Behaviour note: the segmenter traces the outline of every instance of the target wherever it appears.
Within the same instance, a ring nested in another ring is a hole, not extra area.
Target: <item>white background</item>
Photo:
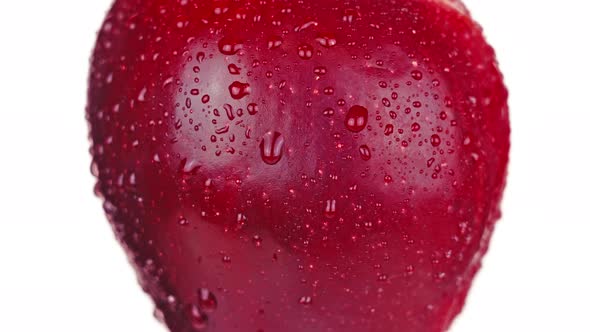
[[[0,331],[13,332],[57,331],[62,332],[161,332],[165,330],[152,318],[152,304],[141,291],[121,249],[115,241],[97,199],[92,195],[93,179],[89,172],[90,161],[84,112],[88,61],[97,31],[111,0],[36,0],[22,1],[0,0]],[[590,167],[588,155],[590,151],[590,50],[590,7],[583,0],[537,1],[511,0],[465,0],[475,18],[484,26],[488,39],[495,47],[511,93],[512,146],[509,182],[503,206],[504,216],[497,228],[490,251],[472,289],[466,308],[451,332],[545,331],[590,332],[590,294]]]

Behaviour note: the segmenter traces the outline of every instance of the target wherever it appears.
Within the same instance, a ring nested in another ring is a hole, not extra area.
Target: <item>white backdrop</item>
[[[92,194],[93,180],[89,171],[90,161],[84,112],[88,61],[97,31],[111,0],[1,0],[0,5],[0,331],[13,332],[57,331],[62,332],[163,332],[164,328],[151,317],[153,306],[140,289],[121,249],[115,241],[97,199]],[[512,146],[509,182],[503,206],[504,216],[497,228],[489,254],[471,292],[466,308],[451,332],[545,331],[590,332],[590,212],[590,172],[588,163],[590,148],[590,72],[589,5],[583,0],[538,1],[496,0],[465,0],[496,50],[511,93]]]

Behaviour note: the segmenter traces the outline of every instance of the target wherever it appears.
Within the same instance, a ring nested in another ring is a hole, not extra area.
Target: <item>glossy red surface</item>
[[[459,312],[486,250],[495,223],[500,215],[499,206],[505,182],[509,143],[507,95],[492,49],[460,3],[452,1],[341,1],[331,0],[269,1],[117,0],[99,33],[91,67],[88,109],[97,188],[114,231],[136,269],[143,288],[157,303],[157,315],[174,332],[205,331],[327,332],[428,332],[445,331]]]

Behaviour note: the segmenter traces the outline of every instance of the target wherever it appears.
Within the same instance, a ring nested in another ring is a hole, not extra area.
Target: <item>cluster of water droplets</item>
[[[440,126],[432,129],[430,124],[439,120],[448,122],[452,126],[457,126],[453,118],[453,101],[451,97],[444,97],[442,102],[446,110],[433,115],[428,107],[430,102],[439,100],[439,95],[417,94],[410,96],[404,94],[411,86],[428,85],[433,88],[441,87],[441,81],[435,78],[431,80],[425,70],[412,69],[398,82],[388,81],[385,77],[373,81],[376,101],[359,99],[349,103],[347,96],[340,96],[342,88],[336,85],[319,88],[319,93],[327,97],[336,96],[334,104],[315,111],[312,101],[305,100],[303,104],[335,123],[339,136],[343,134],[338,129],[346,129],[345,133],[354,137],[357,144],[354,149],[356,155],[351,159],[366,162],[382,157],[383,152],[376,148],[382,145],[373,140],[387,140],[389,145],[397,144],[403,149],[415,144],[429,148],[425,164],[426,168],[432,169],[431,178],[437,179],[446,165],[437,161],[443,153],[451,151],[449,130]],[[199,76],[210,59],[203,50],[195,53],[189,58],[197,62],[191,68],[194,86],[183,88],[186,96],[179,104],[188,115],[202,107],[210,112],[215,129],[207,139],[216,146],[216,156],[221,155],[220,142],[234,143],[237,139],[232,130],[246,116],[265,116],[266,109],[250,98],[258,92],[252,90],[260,85],[252,85],[242,76],[249,73],[249,66],[237,59],[246,51],[243,41],[224,36],[218,41],[217,50],[231,61],[223,70],[223,74],[232,76],[231,83],[220,92],[207,92]],[[265,165],[274,166],[285,160],[284,155],[290,139],[277,130],[263,132],[257,139],[260,159]],[[192,326],[197,330],[206,329],[208,318],[217,309],[217,299],[208,289],[198,289],[198,300],[187,307]],[[319,34],[315,41],[299,42],[292,50],[301,61],[319,61],[321,52],[326,52],[338,46],[340,41],[333,34]],[[330,220],[338,219],[338,208],[347,204],[337,197],[328,197],[322,201],[323,215]],[[309,73],[317,81],[328,75],[329,71],[335,70],[333,66],[324,66],[318,62]],[[188,123],[195,132],[202,131],[204,126],[191,118],[184,121],[179,116],[174,123],[175,130],[179,130]],[[267,38],[265,45],[270,50],[281,50],[287,43],[284,38],[275,35]],[[226,103],[216,108],[212,105],[217,93],[229,96],[235,104]],[[135,102],[144,104],[151,96],[147,86],[138,91]],[[320,24],[315,21],[309,21],[294,27],[295,32],[309,31]],[[192,160],[185,160],[181,168],[188,175],[200,166]],[[343,23],[352,24],[357,17],[355,10],[350,10],[342,18]],[[297,299],[300,305],[309,306],[313,304],[313,296],[305,295]],[[386,186],[400,179],[387,173],[380,176]],[[162,88],[178,85],[178,81],[171,77],[164,80]],[[260,247],[263,242],[261,235],[253,235],[251,239],[253,245]],[[376,279],[380,282],[386,282],[390,279],[388,273],[378,272]],[[121,183],[135,184],[133,173],[122,177]],[[244,139],[251,139],[252,127],[242,126]],[[245,224],[247,219],[243,213],[237,215],[237,225]],[[275,77],[277,70],[270,67],[265,75],[268,79]],[[405,267],[406,275],[413,276],[416,266],[410,265]],[[231,256],[223,253],[220,260],[225,264],[231,264]],[[189,225],[188,219],[182,216],[177,220],[180,227]],[[288,87],[288,82],[284,79],[276,85],[280,91]],[[378,221],[364,221],[365,229],[372,229]],[[466,135],[463,141],[464,145],[472,144],[473,138]],[[236,149],[229,146],[224,152],[234,154]],[[154,162],[160,162],[161,157],[156,153],[153,158]],[[113,75],[107,75],[107,83],[113,82]],[[371,54],[357,59],[371,60]],[[441,279],[446,276],[442,272],[434,277]],[[255,60],[251,67],[255,68],[261,64]],[[242,107],[235,106],[245,101],[248,106]],[[424,120],[425,116],[433,117],[438,120]],[[350,191],[356,191],[358,186],[352,185]],[[448,174],[452,175],[453,170],[449,169]],[[204,143],[201,149],[207,150]]]

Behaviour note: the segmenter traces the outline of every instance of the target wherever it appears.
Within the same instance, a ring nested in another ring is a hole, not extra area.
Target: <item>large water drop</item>
[[[284,144],[285,142],[284,137],[280,133],[273,131],[266,133],[262,138],[260,145],[260,150],[262,159],[266,164],[270,165],[274,165],[278,163],[281,159],[283,155]]]
[[[346,116],[345,123],[347,129],[351,131],[356,133],[362,131],[366,127],[368,119],[368,110],[364,107],[356,105],[350,108]]]

